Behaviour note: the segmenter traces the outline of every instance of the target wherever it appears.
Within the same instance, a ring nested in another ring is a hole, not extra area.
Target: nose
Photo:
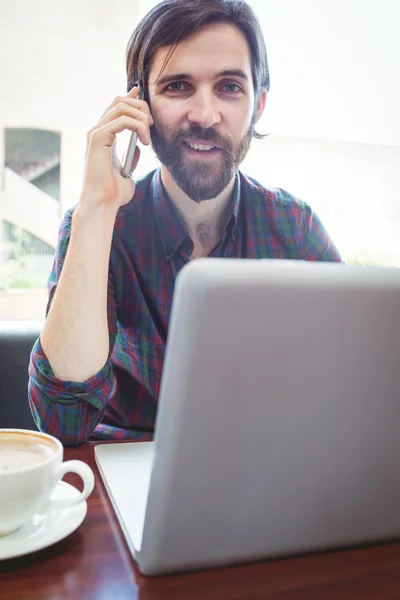
[[[191,124],[195,124],[203,128],[208,128],[221,122],[221,117],[218,105],[218,100],[211,90],[199,89],[192,96],[190,100],[190,104],[187,116],[188,120]]]

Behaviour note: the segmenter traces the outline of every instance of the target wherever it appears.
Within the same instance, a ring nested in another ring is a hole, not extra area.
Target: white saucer
[[[15,532],[4,537],[0,537],[0,560],[8,559],[18,557],[47,547],[61,540],[78,528],[85,518],[87,511],[87,503],[84,501],[75,506],[52,511],[48,513],[33,515],[31,521]],[[74,487],[64,481],[60,481],[57,485],[53,493],[52,498],[57,499],[68,499],[79,495],[79,491]]]

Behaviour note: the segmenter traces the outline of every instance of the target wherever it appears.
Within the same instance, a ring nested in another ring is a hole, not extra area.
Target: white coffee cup
[[[80,503],[87,499],[94,487],[94,474],[90,467],[82,461],[74,460],[63,462],[63,446],[60,441],[52,436],[40,432],[17,429],[0,429],[0,536],[8,535],[30,521],[35,514],[42,514],[49,511],[72,506]],[[76,473],[82,479],[84,486],[83,491],[73,498],[63,500],[51,499],[52,494],[57,484],[67,472]]]

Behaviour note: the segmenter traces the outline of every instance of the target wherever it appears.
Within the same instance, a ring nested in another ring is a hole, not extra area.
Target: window
[[[284,188],[308,202],[320,216],[347,262],[359,264],[400,265],[400,118],[399,114],[400,90],[396,74],[400,69],[400,44],[395,24],[400,19],[400,4],[395,0],[341,0],[318,2],[311,0],[250,0],[260,19],[265,36],[271,72],[271,88],[264,117],[258,129],[271,134],[266,140],[254,144],[242,168],[263,184]]]
[[[8,318],[38,318],[37,307],[41,306],[42,315],[47,279],[52,265],[60,217],[60,133],[51,131],[27,128],[4,128],[4,176],[3,180],[0,239],[1,254],[0,275],[1,293],[0,306]]]
[[[10,169],[22,179],[59,201],[60,191],[60,133],[36,129],[11,128],[5,130],[5,167]]]

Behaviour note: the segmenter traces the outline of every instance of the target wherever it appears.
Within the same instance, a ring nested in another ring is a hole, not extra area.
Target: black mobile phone
[[[137,137],[138,137],[136,132],[132,132],[129,143],[121,173],[124,178],[130,178],[131,174],[131,169],[136,147],[137,143]],[[139,82],[135,82],[134,87],[139,87],[139,93],[137,97],[138,99],[143,100],[144,96],[144,90],[141,86]]]

